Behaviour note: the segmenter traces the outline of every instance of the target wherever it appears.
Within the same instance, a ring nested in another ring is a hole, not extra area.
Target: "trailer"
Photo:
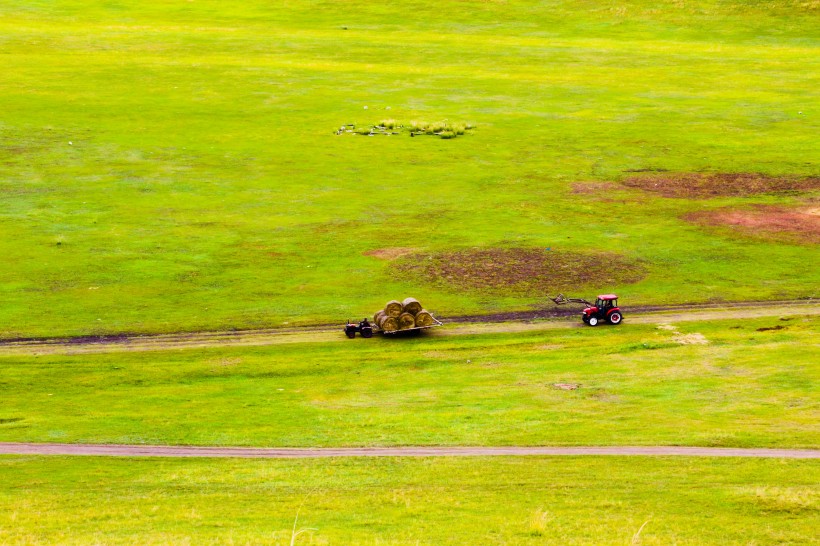
[[[407,332],[419,333],[423,330],[441,326],[444,324],[433,316],[433,324],[425,326],[416,326],[409,328],[397,330],[385,331],[387,330],[382,330],[376,327],[376,331],[381,333],[384,335],[393,335],[402,333]]]
[[[433,323],[425,326],[415,326],[410,328],[391,330],[383,330],[377,325],[371,322],[366,319],[358,323],[352,322],[348,320],[343,329],[346,336],[353,340],[358,332],[363,338],[368,338],[372,337],[374,333],[378,333],[388,336],[393,336],[398,334],[417,335],[422,331],[428,329],[443,326],[443,323],[433,316]]]

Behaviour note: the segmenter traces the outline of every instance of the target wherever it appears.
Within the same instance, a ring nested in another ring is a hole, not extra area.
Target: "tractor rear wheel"
[[[622,315],[618,312],[612,312],[608,318],[609,322],[613,325],[617,325],[621,323],[622,319]]]
[[[587,322],[590,326],[597,326],[598,322],[598,318],[593,316],[590,316]]]

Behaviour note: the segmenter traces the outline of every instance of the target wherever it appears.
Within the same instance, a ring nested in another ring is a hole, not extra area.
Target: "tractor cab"
[[[599,309],[607,309],[607,310],[618,307],[618,297],[615,295],[610,294],[606,295],[599,295],[596,300],[595,306]]]

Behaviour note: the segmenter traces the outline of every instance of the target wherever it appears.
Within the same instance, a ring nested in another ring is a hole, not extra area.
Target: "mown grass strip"
[[[815,318],[787,317],[721,322],[680,323],[669,326],[636,325],[410,339],[347,340],[343,342],[159,352],[1,358],[0,390],[4,401],[0,419],[19,419],[0,425],[0,441],[273,446],[508,445],[678,445],[744,447],[817,447],[820,443],[816,424],[818,378]],[[577,386],[573,391],[559,387],[566,384]]]
[[[0,460],[0,539],[4,544],[86,544],[249,543],[290,544],[294,517],[299,514],[297,528],[317,529],[299,539],[296,544],[374,544],[391,545],[488,543],[499,544],[585,544],[632,545],[757,543],[762,544],[809,544],[815,540],[819,514],[816,487],[820,470],[815,462],[773,460],[643,459],[639,465],[631,458],[562,458],[424,459],[288,461],[211,460],[121,460],[61,457],[52,458],[2,456]]]

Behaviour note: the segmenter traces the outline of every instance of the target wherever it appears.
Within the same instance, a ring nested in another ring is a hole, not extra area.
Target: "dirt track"
[[[341,332],[341,325],[333,326],[327,325],[301,328],[185,333],[143,336],[138,335],[12,340],[0,342],[0,355],[79,354],[117,352],[135,352],[201,348],[225,346],[258,346],[294,343],[349,342]],[[735,319],[739,320],[766,317],[799,316],[820,316],[820,299],[779,302],[758,302],[625,308],[625,327],[629,324],[659,324],[677,322]],[[532,331],[581,327],[577,308],[557,308],[537,311],[478,316],[447,318],[445,327],[427,331],[426,336],[435,337]],[[375,339],[371,341],[391,342],[391,339]]]
[[[255,448],[122,445],[0,443],[0,454],[141,457],[203,457],[226,458],[288,458],[363,457],[429,457],[452,456],[664,456],[777,458],[799,459],[820,459],[820,450],[769,449],[761,448],[726,448],[659,446],[556,447],[386,447],[364,448]]]

